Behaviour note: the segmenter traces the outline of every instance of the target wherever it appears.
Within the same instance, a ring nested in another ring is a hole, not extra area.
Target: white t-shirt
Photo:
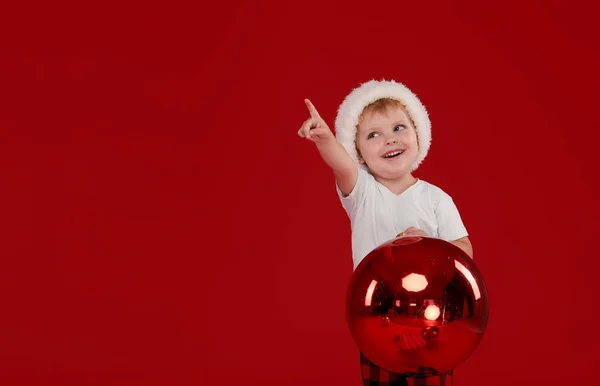
[[[355,269],[365,256],[380,245],[394,238],[409,227],[414,227],[425,231],[428,235],[448,241],[453,241],[468,235],[459,213],[451,197],[438,187],[419,179],[411,186],[399,195],[393,193],[380,183],[368,172],[359,167],[357,183],[352,192],[345,198],[337,186],[337,191],[343,206],[350,219],[352,234],[352,248],[354,267]]]

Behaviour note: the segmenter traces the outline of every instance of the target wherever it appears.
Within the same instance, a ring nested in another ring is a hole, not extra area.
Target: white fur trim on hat
[[[345,99],[339,107],[335,123],[336,138],[343,146],[354,161],[358,163],[358,156],[355,142],[357,127],[361,115],[365,107],[379,99],[386,98],[397,100],[404,106],[415,126],[419,147],[418,155],[412,166],[412,170],[416,169],[427,155],[431,141],[431,125],[428,114],[424,106],[415,94],[402,84],[394,81],[381,81],[371,80],[354,89]],[[365,167],[360,162],[359,166]]]

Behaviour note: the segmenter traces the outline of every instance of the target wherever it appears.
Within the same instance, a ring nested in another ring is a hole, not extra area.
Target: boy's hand
[[[305,103],[310,113],[311,117],[305,121],[297,133],[300,137],[308,139],[316,143],[334,138],[333,134],[326,123],[320,116],[316,109],[311,102],[307,99],[305,99]]]
[[[405,230],[406,231],[401,232],[398,236],[423,236],[428,237],[429,235],[424,231],[420,229],[414,227],[410,227]]]

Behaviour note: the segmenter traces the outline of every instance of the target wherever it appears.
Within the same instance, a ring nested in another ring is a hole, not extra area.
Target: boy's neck
[[[375,177],[376,180],[382,184],[389,190],[394,194],[399,195],[405,191],[411,186],[415,184],[418,180],[411,173],[407,173],[401,177],[394,179],[384,179],[379,177]]]

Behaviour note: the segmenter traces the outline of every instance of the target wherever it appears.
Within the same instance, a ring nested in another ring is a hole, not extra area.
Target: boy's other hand
[[[320,116],[318,112],[312,103],[307,99],[305,99],[305,103],[308,109],[310,114],[310,118],[305,121],[297,133],[300,137],[308,139],[316,143],[334,138],[333,134],[324,120]]]
[[[420,229],[413,227],[409,227],[398,236],[421,236],[428,237],[429,235],[424,231]]]

